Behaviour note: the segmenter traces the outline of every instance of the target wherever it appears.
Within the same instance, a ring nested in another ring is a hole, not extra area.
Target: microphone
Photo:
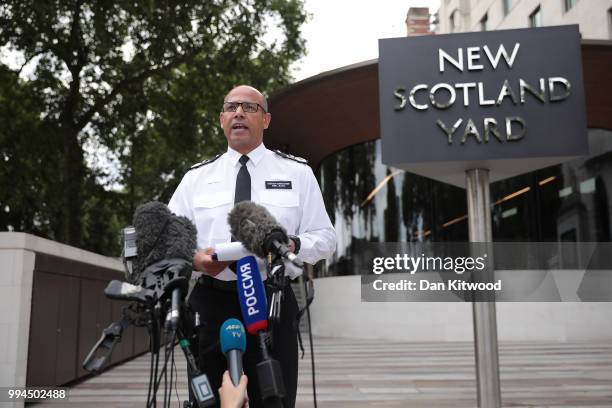
[[[268,324],[267,297],[255,257],[251,255],[238,260],[236,265],[237,287],[242,316],[249,334],[256,335],[258,332],[267,330]]]
[[[155,292],[145,288],[116,280],[112,280],[107,286],[104,291],[105,295],[109,298],[119,300],[135,301],[141,303],[147,303],[155,300]]]
[[[168,298],[172,301],[167,320],[167,329],[172,330],[177,328],[180,315],[180,304],[188,290],[188,282],[191,276],[193,255],[196,249],[197,230],[191,221],[185,217],[174,215],[165,204],[156,201],[152,201],[139,206],[134,213],[133,223],[136,234],[135,242],[137,255],[133,261],[133,272],[129,278],[130,283],[139,284],[145,288],[161,294],[159,298]]]
[[[242,356],[246,349],[246,335],[243,324],[238,319],[230,318],[223,323],[220,329],[220,343],[222,352],[226,356],[228,363],[228,368],[231,379],[234,386],[238,386],[243,369],[242,368]]]
[[[241,242],[235,241],[236,242],[216,244],[214,247],[215,252],[212,255],[213,260],[218,261],[235,261],[247,256],[252,255],[252,252],[246,249]]]
[[[110,358],[114,345],[120,340],[122,332],[129,324],[150,326],[151,350],[154,355],[158,353],[160,348],[158,310],[166,312],[166,328],[174,336],[178,328],[182,302],[187,292],[189,280],[191,276],[193,255],[196,248],[196,229],[189,219],[174,215],[165,204],[153,201],[139,206],[134,213],[133,226],[122,229],[123,251],[122,256],[126,269],[126,282],[112,280],[103,291],[108,298],[138,302],[146,306],[130,305],[123,310],[123,317],[119,323],[114,323],[103,331],[102,336],[84,360],[83,367],[89,371],[99,371]],[[207,401],[211,395],[204,392],[208,382],[205,376],[192,383],[194,387],[199,387],[199,401]],[[156,394],[158,380],[154,386]]]
[[[245,248],[261,258],[266,258],[267,254],[271,252],[277,254],[290,261],[295,265],[299,267],[303,267],[303,262],[293,253],[288,249],[287,245],[289,240],[286,231],[264,207],[251,201],[244,201],[235,205],[228,215],[228,223],[230,227],[231,234],[239,241],[241,241]]]
[[[133,222],[136,232],[136,247],[137,255],[133,266],[134,270],[133,279],[138,282],[146,268],[155,263],[164,260],[176,258],[192,262],[194,253],[196,249],[197,230],[191,221],[185,217],[174,215],[165,204],[156,201],[152,201],[139,206],[134,213]]]
[[[129,226],[122,229],[122,242],[123,246],[122,255],[122,259],[126,269],[126,275],[127,279],[130,279],[133,273],[133,263],[137,256],[137,252],[136,243],[137,236],[135,228],[133,226]]]
[[[246,324],[248,333],[259,336],[259,344],[262,360],[256,366],[257,377],[262,398],[266,407],[275,406],[282,407],[282,399],[285,394],[285,390],[280,363],[271,357],[268,347],[268,342],[270,335],[267,331],[268,327],[267,306],[267,297],[258,267],[254,256],[247,256],[237,261],[236,270],[239,301],[243,320]]]

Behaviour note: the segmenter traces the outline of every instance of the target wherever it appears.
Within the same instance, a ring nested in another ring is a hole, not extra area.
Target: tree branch
[[[90,122],[92,117],[115,98],[119,93],[130,85],[141,83],[145,80],[156,75],[166,72],[175,67],[193,58],[201,50],[197,49],[174,60],[160,67],[155,68],[151,67],[132,77],[121,80],[114,86],[111,92],[97,100],[91,107],[78,121],[76,127],[79,130],[86,126]]]
[[[17,72],[17,75],[20,76],[24,67],[30,63],[33,59],[39,56],[51,51],[50,49],[45,48],[38,52],[37,52],[25,61],[20,67]]]
[[[60,116],[60,123],[70,122],[71,127],[75,127],[76,119],[77,104],[80,97],[80,73],[86,61],[83,48],[81,45],[81,40],[80,17],[83,0],[78,0],[75,5],[69,40],[68,53],[64,61],[68,68],[72,76],[72,80],[70,84],[69,93],[65,102],[63,110]],[[76,61],[72,57],[72,50],[77,52]],[[76,129],[77,133],[81,128]]]
[[[80,39],[80,21],[81,7],[84,1],[85,0],[80,0],[75,3],[74,11],[69,40],[70,45],[66,63],[72,75],[74,81],[75,70],[77,75],[80,73],[80,69],[82,66],[80,59],[81,54]],[[73,65],[73,62],[71,50],[77,50],[77,60]]]

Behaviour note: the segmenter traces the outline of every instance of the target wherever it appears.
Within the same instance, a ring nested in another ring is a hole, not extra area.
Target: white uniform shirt
[[[308,165],[284,157],[268,149],[262,144],[248,154],[247,168],[251,178],[251,200],[265,207],[286,229],[288,234],[298,236],[302,242],[298,257],[308,263],[313,264],[319,260],[331,257],[336,247],[336,235],[325,209],[320,189],[311,169]],[[188,217],[197,226],[197,243],[199,249],[213,247],[217,244],[230,242],[231,236],[227,215],[234,205],[234,199],[236,179],[240,166],[239,159],[242,154],[228,147],[228,151],[219,157],[206,164],[197,165],[186,173],[169,202],[169,209],[176,214]],[[234,272],[227,268],[215,277],[221,280],[236,280]],[[265,266],[260,262],[260,271],[265,279]],[[297,276],[287,267],[286,271],[291,278]]]

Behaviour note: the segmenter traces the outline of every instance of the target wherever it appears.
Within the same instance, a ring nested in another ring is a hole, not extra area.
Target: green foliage
[[[24,56],[23,70],[31,73],[27,80],[19,79],[21,70],[12,70],[0,64],[0,119],[5,126],[0,126],[0,231],[12,226],[15,230],[29,232],[108,254],[116,254],[116,234],[121,226],[127,224],[136,205],[156,198],[167,202],[187,167],[225,149],[225,139],[218,126],[218,116],[223,97],[233,85],[248,83],[268,94],[289,82],[289,65],[304,54],[304,41],[300,36],[300,28],[306,17],[301,0],[263,0],[163,1],[8,1],[0,3],[0,46]],[[87,166],[93,159],[116,164],[112,166]],[[278,34],[276,41],[268,34],[271,29]]]
[[[0,225],[3,230],[12,229],[18,231],[27,231],[39,235],[54,238],[54,230],[58,229],[57,218],[59,210],[59,203],[57,199],[56,176],[61,158],[58,152],[61,148],[61,143],[54,129],[39,118],[44,108],[31,85],[22,83],[16,74],[0,66],[0,141]]]

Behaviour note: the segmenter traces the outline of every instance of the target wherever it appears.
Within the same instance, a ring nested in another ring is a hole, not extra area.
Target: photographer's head
[[[262,143],[264,129],[267,129],[271,120],[271,114],[267,112],[268,108],[266,99],[258,90],[250,86],[245,85],[241,85],[234,88],[226,95],[220,115],[220,123],[228,142],[229,147],[243,154],[247,154]]]

